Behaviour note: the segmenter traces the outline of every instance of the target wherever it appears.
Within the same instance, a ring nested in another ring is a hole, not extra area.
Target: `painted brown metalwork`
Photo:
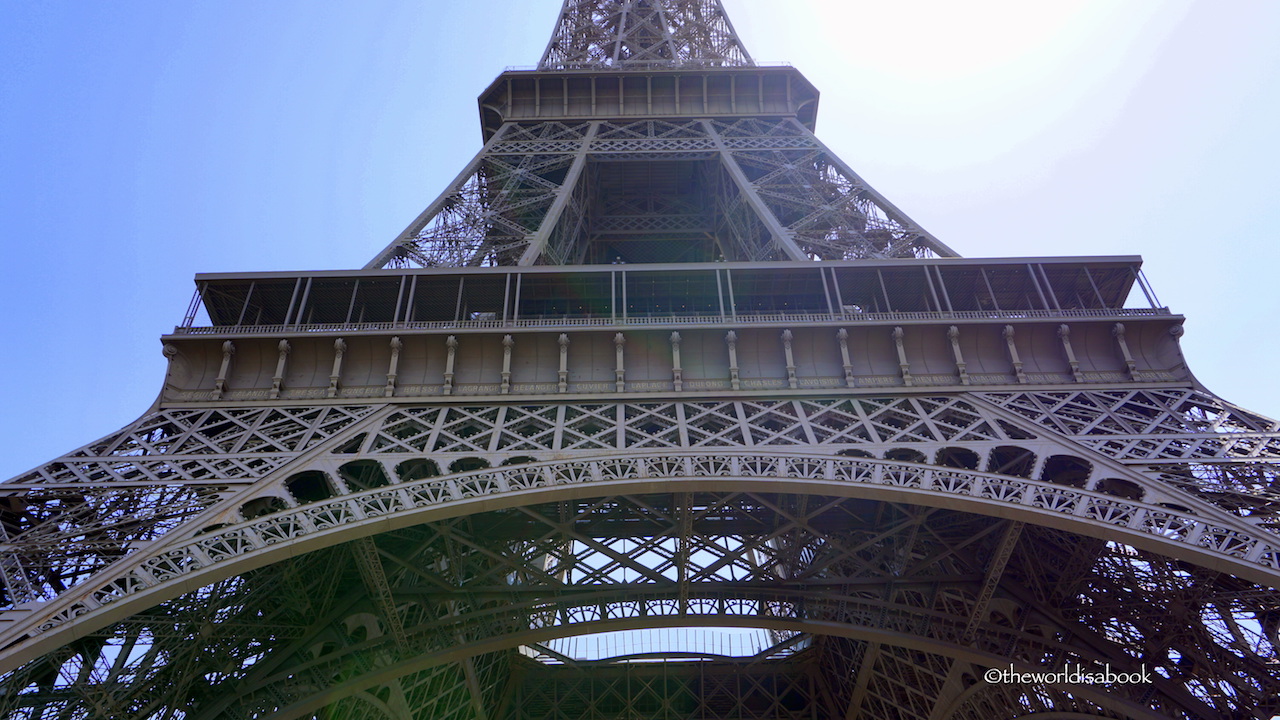
[[[362,271],[198,275],[194,309],[162,342],[169,366],[157,405],[130,426],[0,485],[0,714],[14,718],[455,718],[459,720],[716,719],[1270,718],[1280,712],[1280,424],[1214,397],[1191,376],[1179,345],[1183,318],[1156,304],[1135,257],[961,259],[868,186],[811,134],[817,93],[793,68],[755,66],[716,0],[566,0],[538,70],[504,72],[479,100],[486,144],[451,186]],[[1134,681],[1082,682],[1072,671],[1117,673]],[[1132,290],[1151,307],[1125,307]]]

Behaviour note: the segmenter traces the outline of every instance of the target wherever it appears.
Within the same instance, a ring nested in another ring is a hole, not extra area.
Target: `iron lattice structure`
[[[604,0],[577,0],[564,3],[553,34],[539,66],[543,70],[712,66],[749,66],[755,64],[739,39],[718,0],[645,0],[634,2],[620,2]]]
[[[713,719],[1269,718],[1280,712],[1280,424],[1214,397],[1188,373],[1179,345],[1183,319],[1161,307],[1125,307],[1130,292],[1150,294],[1135,257],[960,259],[884,200],[812,136],[816,93],[794,69],[753,66],[717,1],[567,0],[539,70],[506,72],[479,98],[486,145],[450,188],[363,271],[198,275],[198,295],[210,324],[188,318],[163,340],[169,367],[158,403],[134,424],[3,484],[0,500],[0,713],[9,718],[453,718],[470,720]],[[1050,675],[1078,668],[1137,674],[1141,682],[1085,684]],[[1008,683],[988,674],[1001,669],[1034,674]]]

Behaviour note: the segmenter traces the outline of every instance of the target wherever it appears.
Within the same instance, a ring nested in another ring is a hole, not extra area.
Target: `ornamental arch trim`
[[[5,672],[79,636],[125,618],[145,608],[220,580],[315,550],[427,522],[543,502],[622,494],[754,491],[876,500],[963,511],[1046,526],[1108,541],[1115,541],[1234,574],[1271,587],[1280,586],[1280,544],[1267,532],[1224,519],[1025,478],[882,460],[836,456],[674,452],[659,455],[625,454],[483,469],[460,475],[432,477],[339,496],[181,538],[129,559],[109,581],[55,601],[24,628],[27,641],[12,645],[0,665]]]

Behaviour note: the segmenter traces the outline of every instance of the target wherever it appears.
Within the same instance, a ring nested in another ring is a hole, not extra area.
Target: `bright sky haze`
[[[158,338],[181,320],[200,272],[360,268],[428,205],[481,146],[475,98],[504,67],[536,65],[553,28],[559,0],[493,0],[487,4],[389,0],[334,2],[0,0],[0,234],[8,271],[0,295],[7,312],[0,365],[6,407],[0,476],[10,477],[122,427],[146,411],[159,392],[165,368]],[[934,235],[966,257],[1140,254],[1161,303],[1188,317],[1182,348],[1196,377],[1226,399],[1272,417],[1280,415],[1280,390],[1271,369],[1280,350],[1277,326],[1280,138],[1280,2],[1257,0],[926,2],[722,0],[749,52],[759,61],[790,61],[822,91],[816,134],[867,181]]]

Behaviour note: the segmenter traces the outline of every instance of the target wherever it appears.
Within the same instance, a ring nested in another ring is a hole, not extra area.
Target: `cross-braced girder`
[[[1244,527],[1209,543],[1222,530],[1166,508],[1148,509],[1099,494],[1086,508],[1076,482],[983,476],[964,467],[1033,473],[1044,461],[1022,462],[1012,447],[1046,457],[1071,448],[1048,438],[1059,433],[972,396],[922,395],[877,398],[581,404],[332,408],[323,413],[278,409],[269,416],[231,422],[219,411],[161,415],[138,422],[134,432],[93,444],[80,454],[109,458],[143,444],[171,462],[230,444],[297,459],[255,482],[287,489],[297,512],[243,494],[235,501],[249,525],[221,528],[210,518],[206,533],[152,555],[142,574],[112,580],[98,603],[109,609],[156,582],[178,582],[195,570],[303,540],[326,527],[353,529],[404,510],[403,497],[429,504],[609,482],[690,478],[689,491],[666,496],[626,495],[531,506],[519,504],[500,514],[466,514],[401,533],[347,543],[306,557],[325,558],[273,581],[277,562],[102,630],[98,655],[117,661],[121,650],[202,637],[171,622],[183,608],[261,588],[343,596],[343,583],[370,589],[312,610],[287,598],[264,616],[260,601],[246,597],[217,624],[232,635],[248,635],[263,621],[265,638],[225,657],[276,675],[303,659],[257,662],[264,648],[290,646],[289,654],[329,646],[301,617],[323,615],[382,638],[378,657],[421,656],[426,641],[446,647],[496,633],[513,646],[593,627],[733,622],[828,634],[831,621],[874,649],[842,702],[873,708],[886,701],[898,638],[875,635],[936,629],[929,652],[951,658],[957,674],[934,671],[937,698],[960,687],[965,667],[990,665],[999,656],[1014,662],[1062,662],[1084,651],[1046,645],[1010,655],[1010,648],[1031,641],[1025,633],[1001,636],[999,628],[1035,622],[1037,637],[1086,638],[1093,662],[1131,663],[1158,657],[1172,668],[1219,666],[1242,680],[1170,692],[1193,716],[1212,717],[1201,705],[1228,707],[1270,691],[1278,609],[1269,590],[1210,570],[1187,574],[1193,565],[1066,531],[1008,526],[923,505],[751,492],[708,496],[704,478],[741,485],[752,477],[823,484],[853,480],[904,493],[922,490],[1019,506],[1071,518],[1079,526],[1145,528],[1151,542],[1184,556],[1192,547],[1274,564],[1274,556],[1242,544]],[[27,705],[73,702],[56,677],[80,679],[86,663],[63,651],[18,671],[14,679],[42,689],[20,694]],[[474,712],[478,673],[460,658],[402,670],[460,682],[455,712]],[[1105,491],[1104,475],[1122,475],[1156,498],[1160,482],[1077,446],[1096,466],[1088,486]],[[1191,404],[1166,391],[1175,409],[1202,432],[1234,430],[1229,420],[1203,425],[1210,397]],[[481,456],[527,464],[545,452],[582,454],[582,461],[543,461],[521,469],[473,470]],[[351,691],[375,695],[344,704],[386,703],[406,692],[381,675]],[[821,459],[810,448],[905,460]],[[312,478],[327,475],[331,500],[308,494]],[[79,622],[84,605],[64,611],[53,623]],[[911,461],[951,465],[945,472],[913,470]],[[646,453],[632,458],[589,459],[622,449]],[[329,577],[328,589],[305,586],[311,574]],[[758,455],[757,448],[795,456],[787,461]],[[125,671],[106,668],[84,677],[118,677]],[[1265,421],[1248,416],[1251,431],[1270,431]],[[977,607],[999,620],[975,624]],[[171,696],[196,692],[175,680]],[[1163,498],[1200,502],[1173,489]],[[342,667],[376,667],[347,657]],[[419,548],[408,555],[396,549],[401,541]],[[337,577],[319,567],[348,567]],[[1070,697],[1080,707],[1101,701]],[[240,677],[232,666],[216,677]],[[1182,586],[1195,582],[1194,600]]]
[[[68,466],[66,458],[18,479],[30,488],[12,499],[5,527],[13,546],[2,567],[10,603],[54,598],[73,583],[88,580],[94,570],[137,551],[121,530],[152,538],[181,526],[184,516],[210,528],[243,518],[252,518],[339,493],[375,488],[392,480],[413,481],[439,472],[472,469],[493,462],[529,462],[547,454],[651,451],[752,452],[752,448],[824,449],[828,453],[933,463],[961,470],[984,470],[1051,482],[1043,507],[1076,508],[1071,489],[1086,487],[1111,498],[1074,515],[1110,525],[1120,524],[1184,544],[1273,565],[1276,553],[1254,537],[1258,528],[1270,528],[1265,487],[1250,496],[1239,488],[1226,503],[1213,487],[1187,489],[1168,480],[1171,470],[1197,471],[1208,463],[1237,473],[1240,465],[1229,453],[1160,467],[1160,474],[1151,473],[1147,454],[1138,465],[1119,462],[1007,416],[973,397],[920,395],[903,397],[863,396],[855,400],[779,400],[475,406],[372,407],[280,408],[228,420],[227,411],[163,412],[138,422],[133,431],[67,456],[103,464],[126,461],[139,445],[149,447],[148,464],[185,469],[192,474],[150,487],[132,480],[75,484],[56,474]],[[244,453],[231,468],[256,467],[259,474],[234,484],[204,485],[210,451],[235,446]],[[122,498],[165,499],[164,490],[187,486],[206,500],[193,507],[175,499],[146,515],[136,510],[124,516],[111,509]],[[997,492],[991,484],[981,484],[983,497],[1026,503],[1025,483],[1018,481]],[[951,491],[976,496],[972,481],[930,481]],[[112,542],[66,546],[66,537],[97,536]],[[1202,447],[1234,448],[1213,439],[1211,428],[1202,428]],[[237,494],[205,520],[190,516]],[[69,492],[83,499],[73,514],[60,494]],[[1270,465],[1257,456],[1245,467],[1261,475]],[[1217,506],[1222,516],[1207,523],[1193,519]],[[1131,500],[1143,498],[1159,512],[1137,511]],[[1233,433],[1224,427],[1216,436],[1229,441]],[[294,460],[305,451],[314,460]],[[253,481],[257,490],[238,489]],[[327,446],[331,455],[314,455]]]
[[[753,65],[752,60],[734,31],[718,0],[565,0],[553,34],[539,66],[543,70],[589,69],[623,69],[671,67],[715,67]]]
[[[793,68],[754,66],[717,0],[566,0],[538,71],[506,71],[479,99],[485,146],[436,200],[357,276],[201,281],[213,325],[165,347],[171,374],[155,410],[125,428],[0,486],[0,715],[25,720],[77,718],[385,718],[389,720],[858,719],[992,720],[1001,717],[1270,720],[1280,709],[1280,425],[1209,395],[1186,374],[1167,309],[1121,309],[1131,286],[1148,292],[1135,261],[965,263],[866,183],[812,134],[818,94]],[[1074,667],[1136,674],[1141,683],[997,682],[987,671],[1056,672]],[[518,271],[376,272],[383,267],[469,268],[530,265]],[[573,271],[572,265],[655,263],[645,272]],[[735,263],[695,281],[677,263]],[[653,332],[615,332],[620,307],[623,323],[649,324]],[[825,347],[825,370],[805,355],[803,344]],[[841,260],[796,272],[784,262]],[[569,315],[565,293],[586,297]]]
[[[474,717],[464,659],[477,664],[484,707],[496,709],[503,679],[486,669],[516,660],[512,647],[599,629],[728,624],[763,625],[832,637],[792,656],[798,660],[846,643],[876,645],[857,667],[816,662],[805,672],[806,687],[833,687],[827,702],[847,703],[856,689],[863,717],[894,717],[887,708],[906,702],[923,714],[938,702],[951,662],[985,668],[1003,658],[1022,667],[1059,667],[1070,662],[1131,668],[1143,663],[1181,673],[1193,662],[1218,662],[1234,679],[1225,687],[1190,687],[1159,678],[1153,686],[1089,694],[1044,687],[1044,701],[1142,718],[1142,706],[1173,717],[1214,717],[1264,700],[1274,682],[1274,638],[1238,629],[1255,624],[1267,591],[1212,571],[1186,573],[1184,564],[1112,543],[1093,544],[1093,560],[1087,565],[1063,559],[1080,540],[1068,533],[1038,529],[1010,536],[1009,525],[979,515],[916,506],[791,494],[724,492],[609,496],[527,505],[382,533],[373,545],[394,600],[385,603],[364,589],[361,541],[336,546],[246,573],[92,634],[96,640],[29,665],[7,679],[36,688],[13,696],[15,713],[85,701],[120,710],[119,698],[182,694],[192,717],[300,717],[327,707],[375,706],[427,682],[437,702],[414,705],[419,717]],[[1002,546],[1012,541],[999,586],[974,631],[973,616]],[[1144,602],[1101,604],[1100,597],[1117,597],[1105,582],[1144,588]],[[200,659],[205,681],[172,685],[168,674],[188,672],[178,657]],[[1161,632],[1151,613],[1159,607],[1169,628],[1198,619],[1208,634]],[[793,672],[782,659],[754,666],[771,677]],[[1085,588],[1054,603],[1038,600],[1069,584]],[[105,672],[116,684],[70,683]],[[693,669],[675,668],[676,682],[687,682]],[[892,689],[905,683],[915,701]],[[1126,635],[1124,627],[1144,628],[1147,634]]]
[[[369,266],[464,266],[732,260],[798,260],[952,256],[956,253],[927,233],[876,192],[793,118],[674,119],[610,120],[570,124],[559,121],[504,124],[458,179]],[[698,236],[713,241],[702,253],[689,258],[670,250],[633,253],[625,248],[642,238],[678,245]]]
[[[782,643],[765,668],[835,650],[859,663],[835,676],[823,661],[808,664],[804,712],[886,718],[896,702],[943,717],[977,717],[999,702],[1124,716],[1211,717],[1265,704],[1277,685],[1275,651],[1280,615],[1273,586],[1222,574],[1223,566],[1271,578],[1280,560],[1263,524],[1241,522],[1243,504],[1168,481],[1177,468],[1265,466],[1275,424],[1198,392],[1172,388],[1119,392],[864,395],[832,398],[676,399],[662,401],[332,406],[162,411],[18,480],[28,489],[24,515],[6,515],[22,553],[6,556],[6,586],[46,600],[50,611],[32,638],[51,637],[114,611],[127,615],[12,671],[5,683],[15,717],[51,718],[75,706],[124,717],[169,717],[176,707],[203,707],[204,717],[238,717],[295,708],[280,717],[361,715],[518,718],[520,688],[505,674],[521,646],[550,659],[552,638],[614,629],[724,625],[773,628]],[[161,487],[192,485],[207,499],[186,522],[143,524],[161,544],[121,543],[74,579],[99,591],[79,602],[44,578],[71,577],[90,544],[59,550],[58,538],[111,524],[110,510],[70,526],[41,493],[70,487],[95,501],[153,476]],[[1003,662],[1034,668],[1077,662],[1162,668],[1158,687],[1130,696],[1087,696],[1060,688],[982,689],[980,672]],[[36,606],[14,606],[7,617],[20,624]],[[278,551],[294,546],[318,549],[292,560]],[[194,581],[204,589],[176,595],[171,591]],[[245,700],[235,708],[218,704],[232,694]],[[126,474],[123,461],[152,473]],[[1255,438],[1242,458],[1241,434]]]

